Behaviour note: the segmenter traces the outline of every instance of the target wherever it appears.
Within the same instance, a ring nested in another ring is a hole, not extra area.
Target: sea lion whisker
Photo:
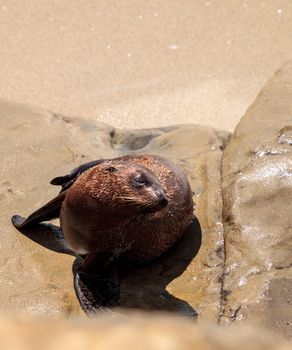
[[[126,196],[117,196],[113,198],[118,199],[132,199],[130,200],[134,199],[134,197]]]
[[[124,201],[124,202],[131,203],[131,202],[136,203],[137,201],[135,198],[131,197],[115,197],[115,199],[120,199]]]
[[[144,207],[148,208],[152,208],[156,206],[158,206],[156,205],[160,202],[158,201],[156,201],[150,204],[145,206],[144,204]]]

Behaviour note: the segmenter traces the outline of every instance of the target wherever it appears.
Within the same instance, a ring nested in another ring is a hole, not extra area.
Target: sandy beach
[[[65,0],[51,1],[40,1],[34,0],[16,1],[0,0],[0,40],[1,44],[0,67],[0,97],[14,101],[26,103],[65,114],[88,117],[120,127],[140,128],[183,123],[198,123],[232,131],[265,82],[279,66],[292,57],[292,4],[290,0],[248,1],[239,0],[148,1],[90,1],[70,2]]]

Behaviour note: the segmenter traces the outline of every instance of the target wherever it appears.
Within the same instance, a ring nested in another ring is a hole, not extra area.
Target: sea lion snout
[[[168,200],[164,191],[162,190],[156,190],[155,193],[158,199],[158,203],[160,208],[165,208],[168,204]]]
[[[167,206],[168,204],[168,200],[165,194],[161,197],[160,202],[160,204],[163,208]]]
[[[154,213],[159,211],[165,208],[168,204],[168,200],[166,195],[164,191],[160,188],[155,188],[154,190],[153,186],[151,190],[152,205],[148,206],[145,208],[143,210],[144,213]]]

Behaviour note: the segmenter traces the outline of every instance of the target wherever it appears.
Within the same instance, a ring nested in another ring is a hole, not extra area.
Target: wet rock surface
[[[261,324],[292,339],[292,336],[292,184],[292,61],[280,69],[264,87],[237,127],[231,141],[224,152],[222,169],[223,209],[226,260],[225,265],[225,274],[222,294],[223,298],[221,321],[229,323],[235,320],[239,320]]]
[[[77,118],[70,118],[0,100],[0,138],[2,146],[0,150],[2,162],[0,192],[1,219],[0,242],[0,280],[1,312],[9,313],[18,312],[50,316],[82,314],[73,290],[71,267],[74,259],[69,256],[56,253],[28,239],[15,230],[10,223],[10,217],[17,213],[25,216],[55,196],[58,190],[48,183],[52,178],[66,173],[78,165],[94,159],[115,157],[128,153],[147,153],[165,156],[180,165],[187,175],[195,193],[194,198],[196,205],[195,213],[197,217],[181,242],[167,254],[149,265],[137,267],[124,267],[121,276],[121,307],[154,310],[177,311],[183,315],[196,316],[200,319],[216,321],[219,315],[221,286],[220,277],[223,271],[223,233],[221,192],[220,188],[222,151],[230,137],[229,133],[218,131],[211,128],[192,125],[146,130],[122,131],[101,123]]]

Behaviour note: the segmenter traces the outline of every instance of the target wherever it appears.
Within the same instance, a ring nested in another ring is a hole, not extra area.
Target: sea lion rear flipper
[[[74,275],[74,285],[75,291],[81,307],[85,313],[89,316],[93,316],[98,313],[103,312],[111,312],[111,308],[119,305],[120,294],[119,290],[119,286],[116,280],[115,276],[105,278],[97,275],[86,273],[80,270],[77,270]]]
[[[61,192],[68,188],[72,185],[79,175],[88,169],[95,166],[107,161],[107,159],[98,159],[100,160],[96,160],[80,165],[79,167],[75,168],[68,174],[64,176],[61,176],[53,178],[50,183],[53,185],[61,185],[62,187]]]
[[[74,281],[74,288],[81,307],[86,314],[90,317],[92,317],[98,313],[105,312],[111,312],[111,308],[119,306],[120,296],[120,289],[115,270],[106,270],[101,273],[94,272],[94,270],[84,271],[82,264],[80,262],[81,258],[77,258],[74,263],[73,267]]]
[[[59,217],[61,207],[66,195],[66,191],[65,191],[61,193],[56,197],[40,208],[38,209],[30,215],[25,219],[17,215],[12,216],[11,220],[13,225],[18,229],[23,228],[27,226],[50,220]]]

